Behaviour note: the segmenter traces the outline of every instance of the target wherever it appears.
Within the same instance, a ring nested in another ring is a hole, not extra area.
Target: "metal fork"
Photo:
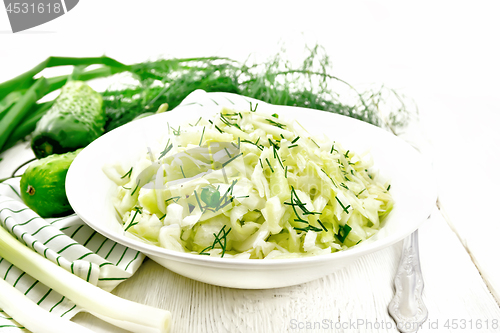
[[[411,333],[416,332],[427,319],[428,315],[428,311],[422,299],[422,293],[424,285],[420,265],[418,243],[418,229],[409,236],[404,241],[402,253],[398,269],[394,280],[395,290],[395,294],[388,307],[389,313],[396,322],[398,330],[403,333]]]

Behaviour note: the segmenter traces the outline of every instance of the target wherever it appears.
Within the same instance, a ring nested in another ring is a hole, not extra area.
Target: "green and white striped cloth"
[[[0,224],[19,240],[43,256],[83,279],[109,292],[122,282],[134,274],[141,264],[144,258],[143,254],[118,244],[99,234],[88,226],[75,214],[66,217],[55,219],[43,219],[25,205],[20,196],[19,183],[20,179],[16,178],[0,183]],[[82,310],[68,299],[42,284],[0,257],[0,277],[15,287],[43,308],[69,320],[75,315]],[[0,309],[0,333],[26,332],[27,330],[15,321],[5,312]]]

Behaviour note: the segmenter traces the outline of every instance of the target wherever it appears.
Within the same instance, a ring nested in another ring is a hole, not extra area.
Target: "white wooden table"
[[[500,106],[500,65],[498,1],[483,1],[467,4],[455,2],[422,2],[412,4],[395,1],[363,1],[350,4],[312,1],[306,6],[288,2],[254,3],[239,7],[229,2],[184,4],[171,4],[149,1],[148,7],[120,7],[120,15],[114,16],[109,14],[120,1],[90,1],[81,2],[73,11],[71,20],[62,18],[39,28],[39,33],[14,35],[0,34],[0,82],[31,67],[49,55],[97,55],[105,52],[124,62],[138,61],[163,53],[168,56],[219,55],[243,59],[252,51],[258,59],[274,54],[279,39],[286,43],[292,58],[305,42],[324,44],[335,65],[335,74],[351,83],[381,82],[413,98],[419,106],[420,122],[413,122],[404,138],[423,144],[433,161],[440,196],[432,215],[420,228],[420,251],[425,284],[424,297],[430,316],[419,332],[500,332],[500,266],[498,261],[500,222],[497,212],[500,183],[498,168]],[[401,243],[363,258],[343,270],[319,280],[293,287],[268,290],[239,290],[217,287],[193,281],[171,272],[147,260],[133,277],[119,286],[113,293],[125,298],[170,310],[173,314],[174,332],[396,332],[395,325],[386,310],[393,295],[393,279],[401,252]],[[2,155],[0,178],[8,175],[11,168],[25,161],[32,154],[21,145]],[[114,328],[86,314],[79,314],[73,320],[100,332],[119,332]],[[94,17],[92,26],[75,32],[73,24],[84,25],[90,16]],[[174,13],[189,14],[189,22],[198,22],[190,30],[186,27],[185,16]],[[2,22],[0,30],[9,30]],[[89,43],[81,42],[89,36]]]

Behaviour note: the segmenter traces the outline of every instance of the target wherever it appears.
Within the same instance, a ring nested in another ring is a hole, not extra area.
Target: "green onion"
[[[48,84],[46,79],[42,77],[35,82],[28,90],[12,107],[3,118],[0,124],[0,150],[4,146],[9,136],[22,120],[33,105],[42,97],[43,97],[48,88]]]
[[[43,284],[59,293],[97,317],[121,328],[138,332],[146,331],[169,332],[171,324],[171,316],[170,312],[122,299],[93,285],[74,275],[30,249],[16,239],[2,227],[0,227],[0,256]],[[2,299],[14,305],[18,300],[10,299],[5,299],[2,292]]]

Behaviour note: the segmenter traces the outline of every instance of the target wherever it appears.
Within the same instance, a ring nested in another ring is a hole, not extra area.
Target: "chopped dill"
[[[324,225],[320,220],[319,218],[317,221],[321,226],[322,228],[326,233],[328,231],[326,227]]]
[[[263,146],[259,145],[258,144],[258,139],[257,142],[254,143],[254,142],[247,140],[241,140],[241,142],[243,142],[251,144],[255,146],[260,150],[262,151],[263,150]]]
[[[166,205],[169,201],[173,200],[174,204],[175,202],[176,204],[181,197],[179,196],[174,196],[176,197],[172,197],[170,198],[165,200]]]
[[[321,147],[311,138],[310,140],[319,148]]]
[[[258,105],[258,103],[256,103],[254,110],[252,107],[252,102],[250,102],[250,111],[252,112],[256,112]]]
[[[137,184],[135,188],[131,194],[131,196],[133,196],[137,190],[139,186],[140,182],[140,178],[137,182]]]
[[[293,144],[297,142],[300,138],[298,135],[296,138],[291,141],[291,144]]]
[[[180,136],[181,130],[180,125],[177,130],[171,127],[172,131],[175,136]]]
[[[389,191],[391,187],[391,185],[390,183],[386,190],[387,191]]]
[[[345,240],[352,229],[347,223],[343,226],[339,226],[339,230],[338,234],[335,235],[341,243],[344,243]]]
[[[239,154],[234,156],[234,157],[231,158],[227,161],[222,164],[222,168],[223,168],[237,158],[243,155],[243,153],[239,153]]]
[[[185,179],[186,177],[183,170],[182,165],[180,165],[180,169],[182,174]]]
[[[130,178],[132,173],[133,167],[131,167],[129,171],[120,178],[123,179],[126,177],[129,177]]]
[[[221,257],[221,259],[224,255],[226,251],[227,241],[227,236],[231,230],[231,228],[230,228],[226,231],[225,232],[226,225],[224,225],[218,233],[218,234],[213,233],[215,239],[214,240],[213,244],[209,246],[202,250],[199,254],[202,255],[210,255],[210,253],[206,253],[206,251],[214,250],[213,249],[217,246],[215,245],[219,244],[222,250]]]
[[[322,172],[325,173],[325,174],[332,182],[335,187],[338,188],[338,187],[334,181],[327,173],[325,170],[321,169]]]
[[[266,158],[266,162],[271,170],[272,172],[273,174],[274,172],[274,170],[271,165],[268,159],[269,158]]]
[[[360,194],[367,190],[365,187],[364,189],[357,194],[356,193],[356,197],[359,197]]]
[[[205,130],[205,127],[203,127],[202,134],[200,138],[199,146],[202,146],[202,142]]]
[[[343,203],[339,200],[337,196],[335,196],[335,198],[342,208],[346,214],[349,214],[348,208],[351,206],[349,204],[347,207],[343,205]]]
[[[270,145],[270,147],[274,147],[274,149],[279,150],[279,145],[278,147],[277,143],[275,143],[269,138],[268,137],[268,141]]]
[[[161,152],[159,158],[158,156],[158,160],[162,158],[173,148],[173,144],[170,143],[170,139],[169,139],[164,150]]]
[[[283,129],[287,126],[286,125],[275,121],[270,119],[264,119],[267,121],[272,125],[277,127],[281,129]]]
[[[298,144],[294,144],[287,147],[290,148],[288,149],[293,148],[298,146]]]
[[[135,208],[134,206],[135,211],[134,215],[131,221],[127,227],[125,228],[125,232],[126,231],[133,226],[137,225],[140,222],[135,222],[134,224],[134,221],[138,213],[140,213],[142,214],[141,208],[136,206]]]

